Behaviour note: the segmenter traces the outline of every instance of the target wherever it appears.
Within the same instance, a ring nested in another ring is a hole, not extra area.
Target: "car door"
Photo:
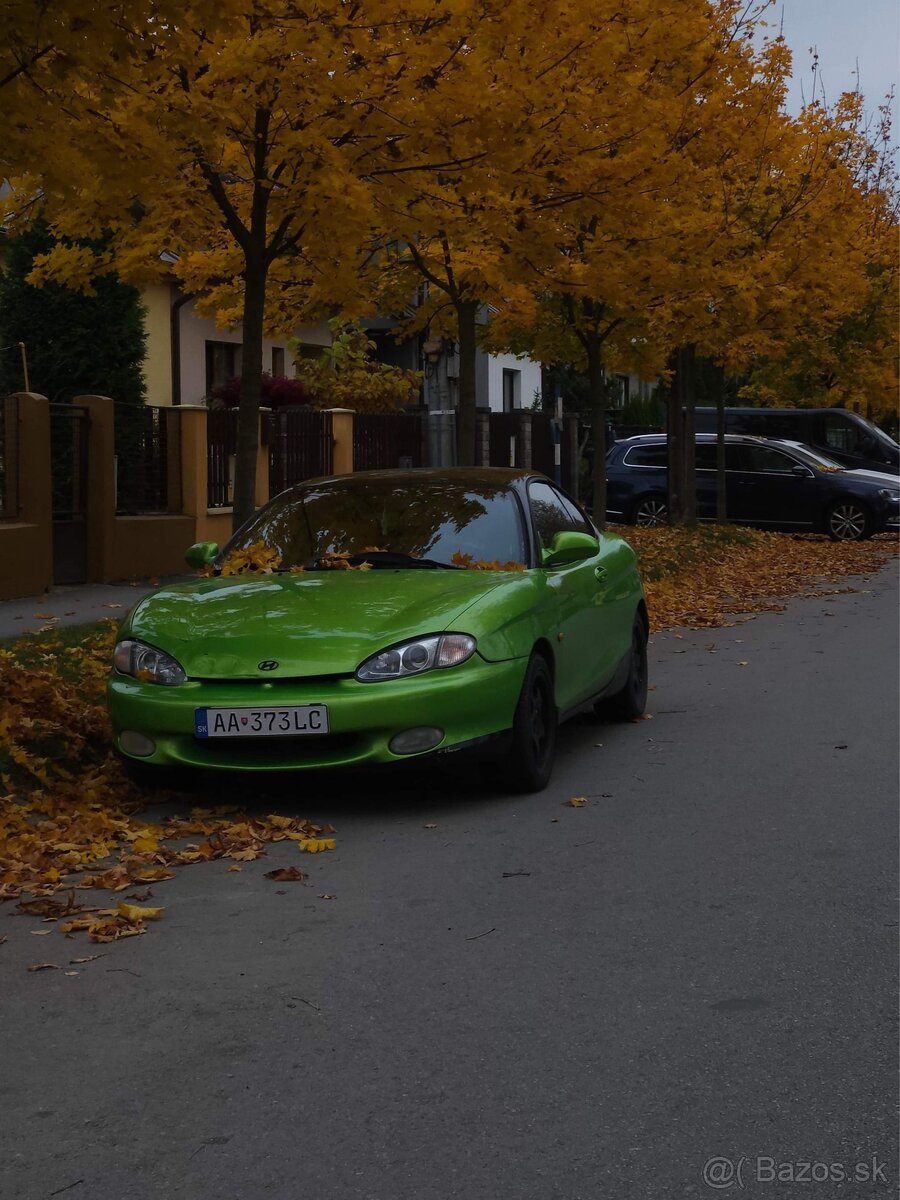
[[[815,473],[783,451],[767,445],[747,443],[730,447],[732,460],[736,460],[738,470],[731,473],[729,480],[729,518],[759,526],[805,528],[814,526],[818,488]]]
[[[620,646],[624,639],[614,631],[615,618],[607,602],[613,574],[604,560],[610,555],[602,536],[598,538],[597,553],[584,560],[544,571],[550,599],[553,646],[556,662],[556,693],[558,708],[565,711],[598,691],[611,673],[623,651]],[[573,503],[547,481],[531,480],[528,487],[530,513],[540,550],[549,549],[557,533],[567,531],[583,532],[597,538],[597,532]]]

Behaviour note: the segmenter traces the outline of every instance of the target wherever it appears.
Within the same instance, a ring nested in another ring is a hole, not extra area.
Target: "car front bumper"
[[[524,658],[488,663],[477,655],[458,667],[367,685],[352,678],[270,681],[189,681],[175,687],[146,683],[114,672],[108,680],[107,697],[117,750],[127,759],[162,767],[179,766],[236,771],[307,769],[392,763],[448,752],[511,728],[528,661]],[[328,707],[329,733],[322,735],[196,738],[194,710],[209,708],[271,708],[322,703]],[[445,734],[436,748],[417,754],[395,754],[388,745],[399,732],[425,726],[438,727]],[[135,731],[154,741],[155,751],[139,758],[126,752],[119,741],[124,731]]]

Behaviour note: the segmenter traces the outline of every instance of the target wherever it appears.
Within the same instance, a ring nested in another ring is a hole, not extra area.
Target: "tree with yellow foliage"
[[[424,88],[438,92],[444,71],[453,70],[453,14],[438,0],[359,0],[351,6],[258,1],[208,6],[202,2],[182,5],[168,18],[119,8],[112,46],[71,60],[65,51],[50,51],[17,76],[14,87],[16,137],[5,150],[0,169],[16,178],[6,217],[15,227],[40,210],[61,242],[38,267],[38,276],[88,288],[99,267],[92,253],[74,240],[105,235],[102,265],[135,282],[171,273],[220,324],[242,325],[244,346],[233,520],[239,525],[253,510],[263,330],[294,323],[305,314],[338,300],[346,313],[364,304],[356,275],[356,247],[370,235],[372,182],[397,170],[445,168],[438,109],[429,116],[420,100]]]

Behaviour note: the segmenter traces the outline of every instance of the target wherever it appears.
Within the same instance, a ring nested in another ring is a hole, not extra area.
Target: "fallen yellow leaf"
[[[147,919],[158,919],[165,910],[164,907],[143,907],[122,902],[118,903],[116,912],[130,921],[139,921]]]
[[[336,843],[335,839],[331,838],[305,838],[297,843],[298,849],[309,853],[314,853],[331,850],[335,849]]]

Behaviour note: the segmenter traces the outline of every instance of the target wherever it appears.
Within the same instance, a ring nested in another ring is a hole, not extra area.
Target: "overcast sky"
[[[897,0],[778,0],[767,18],[776,28],[783,15],[784,36],[793,53],[794,78],[788,103],[792,112],[801,106],[801,85],[807,103],[811,98],[812,84],[810,47],[816,47],[819,57],[820,85],[824,85],[826,99],[831,103],[844,91],[853,90],[857,84],[857,62],[859,71],[859,84],[869,110],[877,108],[888,91],[900,80],[900,4]],[[897,135],[897,99],[893,105],[895,140]]]

